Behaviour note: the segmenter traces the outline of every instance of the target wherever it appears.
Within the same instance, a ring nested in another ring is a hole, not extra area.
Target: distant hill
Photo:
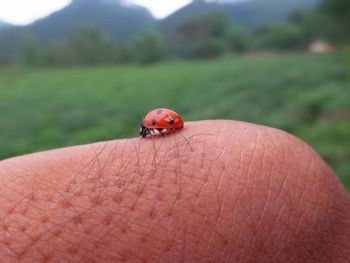
[[[248,0],[240,2],[218,1],[206,2],[202,0],[196,0],[177,11],[161,21],[160,25],[165,31],[173,27],[188,17],[194,15],[211,11],[215,11],[224,13],[229,21],[233,23],[236,23],[249,28],[255,28],[277,21],[285,19],[290,12],[296,9],[306,9],[314,7],[320,0]]]
[[[54,13],[27,26],[13,26],[9,27],[4,24],[2,28],[0,22],[0,60],[11,61],[15,59],[22,45],[23,35],[32,34],[37,38],[39,43],[43,46],[50,41],[67,37],[75,28],[84,25],[96,26],[117,39],[119,41],[124,41],[144,31],[155,24],[155,20],[150,12],[146,8],[135,5],[125,5],[117,0],[73,0],[71,4],[64,8]]]
[[[60,38],[68,34],[76,27],[83,24],[96,25],[119,40],[125,40],[143,31],[148,27],[154,24],[155,20],[149,11],[145,8],[135,5],[124,5],[117,1],[97,0],[74,0],[69,6],[59,11],[54,13],[47,17],[37,21],[28,27],[28,29],[36,34],[40,39],[45,40],[49,39]]]

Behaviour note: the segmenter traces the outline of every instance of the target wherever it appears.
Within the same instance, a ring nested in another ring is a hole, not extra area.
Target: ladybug
[[[142,124],[141,125],[140,130],[140,134],[142,137],[146,137],[146,136],[151,134],[152,133],[156,130],[162,135],[164,136],[164,132],[163,134],[162,132],[164,129],[168,131],[173,131],[181,129],[184,127],[184,123],[180,115],[174,111],[169,109],[161,108],[160,109],[156,109],[148,113],[144,119]]]

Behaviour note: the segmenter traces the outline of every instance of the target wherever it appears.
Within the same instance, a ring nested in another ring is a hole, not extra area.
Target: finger
[[[0,227],[3,233],[0,237],[0,257],[5,262],[12,259],[42,262],[273,262],[343,262],[349,257],[350,217],[348,212],[349,198],[334,174],[315,152],[295,137],[274,129],[240,122],[226,121],[204,121],[187,123],[182,131],[162,136],[113,141],[62,149],[20,157],[0,162],[1,193],[0,202]]]

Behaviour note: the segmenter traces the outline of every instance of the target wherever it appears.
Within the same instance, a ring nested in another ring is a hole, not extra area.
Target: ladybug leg
[[[148,128],[143,125],[141,125],[140,132],[140,134],[143,138],[146,137],[146,136],[151,134],[151,130],[154,130],[149,128]]]
[[[164,133],[162,132],[163,130],[163,128],[157,128],[158,132],[164,137]]]
[[[139,136],[140,134],[143,138],[146,137],[147,133],[146,135],[146,127],[145,126],[141,124],[140,129]]]

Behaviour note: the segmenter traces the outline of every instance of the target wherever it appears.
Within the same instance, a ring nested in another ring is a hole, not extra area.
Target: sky
[[[53,12],[64,7],[70,3],[70,0],[0,0],[0,20],[10,23],[20,25],[24,25],[30,23],[39,18],[44,17]],[[155,17],[160,18],[164,17],[171,13],[177,9],[191,2],[190,0],[126,0],[130,2],[147,7],[152,13]]]

